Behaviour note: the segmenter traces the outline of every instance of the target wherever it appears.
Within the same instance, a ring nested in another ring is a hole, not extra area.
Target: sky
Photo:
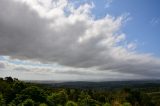
[[[24,80],[44,80],[67,81],[101,81],[126,80],[160,79],[160,76],[160,21],[160,12],[158,11],[160,7],[160,0],[44,0],[0,0],[0,77],[12,76]]]

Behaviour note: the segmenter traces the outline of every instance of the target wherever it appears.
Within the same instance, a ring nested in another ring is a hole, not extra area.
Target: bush
[[[72,101],[68,101],[66,104],[66,106],[78,106],[77,103],[76,103]]]
[[[5,103],[4,99],[2,94],[0,94],[0,106],[3,106]]]
[[[31,99],[26,99],[22,104],[22,106],[34,106],[34,101]]]
[[[106,103],[102,106],[112,106],[108,103]]]
[[[125,102],[125,104],[124,102],[122,106],[132,106],[129,102]]]
[[[67,101],[68,100],[68,96],[64,90],[62,91],[61,91],[57,93],[51,93],[53,94],[47,97],[48,100],[50,105],[56,105],[60,104],[64,105]]]
[[[29,87],[25,89],[21,92],[21,95],[27,96],[32,99],[36,102],[45,102],[46,100],[46,95],[44,93],[43,89],[40,88],[35,86],[30,86],[32,87]]]
[[[47,104],[43,103],[42,103],[38,106],[49,106]]]

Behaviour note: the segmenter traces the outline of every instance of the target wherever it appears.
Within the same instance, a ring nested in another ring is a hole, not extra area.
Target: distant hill
[[[127,87],[137,88],[138,87],[160,87],[160,80],[136,80],[132,81],[111,81],[95,82],[79,81],[62,82],[52,81],[28,81],[34,83],[45,84],[53,87],[57,87],[72,88],[91,88],[100,89],[98,88],[105,89],[115,89]]]

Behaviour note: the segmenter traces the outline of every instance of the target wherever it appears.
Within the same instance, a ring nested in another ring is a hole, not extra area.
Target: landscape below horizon
[[[160,81],[150,81],[119,81],[97,82],[59,82],[53,83],[53,81],[49,82],[36,82],[30,81],[32,82],[27,82],[21,81],[16,78],[8,77],[4,77],[6,78],[0,78],[0,106],[159,106],[160,104]]]

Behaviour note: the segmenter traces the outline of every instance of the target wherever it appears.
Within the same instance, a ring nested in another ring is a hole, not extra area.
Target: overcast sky
[[[160,14],[158,10],[158,6],[159,0],[153,0],[149,2],[145,0],[121,0],[80,0],[82,1],[74,0],[0,0],[0,77],[10,76],[25,80],[44,80],[87,81],[98,81],[119,80],[152,79],[156,79],[160,78],[160,49],[159,45],[160,39]]]

